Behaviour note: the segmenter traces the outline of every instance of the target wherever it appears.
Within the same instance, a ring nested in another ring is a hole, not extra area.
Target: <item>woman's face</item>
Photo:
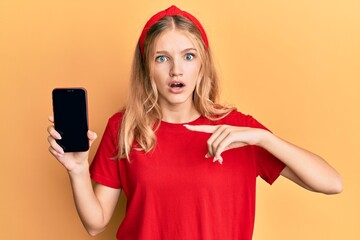
[[[154,56],[151,60],[153,77],[158,91],[159,99],[159,104],[161,108],[193,107],[192,98],[194,89],[198,80],[201,64],[199,54],[193,43],[186,34],[179,30],[174,29],[166,31],[159,36],[155,42],[154,49]]]

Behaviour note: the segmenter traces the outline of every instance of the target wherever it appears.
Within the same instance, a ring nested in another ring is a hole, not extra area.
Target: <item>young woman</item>
[[[273,134],[251,116],[245,115],[230,107],[223,106],[217,103],[218,87],[218,78],[215,71],[206,34],[198,20],[190,14],[173,6],[154,15],[146,24],[141,34],[135,53],[128,100],[125,109],[110,118],[95,157],[89,168],[88,152],[64,153],[55,140],[61,138],[52,125],[48,129],[50,146],[49,150],[68,171],[77,209],[84,226],[91,235],[95,235],[104,230],[112,215],[122,189],[127,196],[127,208],[125,217],[118,230],[117,238],[122,240],[133,239],[208,239],[251,239],[254,225],[256,179],[258,175],[271,184],[281,175],[310,190],[327,194],[342,192],[342,183],[340,175],[320,157],[283,140]],[[96,134],[89,131],[88,136],[91,144],[96,138]],[[91,179],[96,182],[93,189]]]

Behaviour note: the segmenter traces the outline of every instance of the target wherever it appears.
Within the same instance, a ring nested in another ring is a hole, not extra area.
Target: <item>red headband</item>
[[[157,22],[162,18],[168,16],[180,15],[186,18],[192,22],[193,22],[200,32],[203,40],[207,50],[208,46],[208,40],[205,31],[199,21],[193,16],[189,13],[181,10],[175,6],[174,5],[164,10],[159,12],[150,18],[145,25],[139,39],[139,44],[142,55],[144,55],[144,46],[143,46],[145,38],[150,28]]]

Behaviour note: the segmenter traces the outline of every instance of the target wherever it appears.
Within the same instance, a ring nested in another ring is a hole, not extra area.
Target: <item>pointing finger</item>
[[[182,126],[186,127],[189,130],[193,131],[209,133],[214,133],[219,127],[220,126],[208,125],[188,125],[186,124]]]

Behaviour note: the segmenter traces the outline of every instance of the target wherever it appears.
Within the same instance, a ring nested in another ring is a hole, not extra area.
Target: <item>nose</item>
[[[183,72],[182,67],[181,60],[177,59],[174,59],[172,62],[171,68],[169,74],[171,77],[182,76]]]

